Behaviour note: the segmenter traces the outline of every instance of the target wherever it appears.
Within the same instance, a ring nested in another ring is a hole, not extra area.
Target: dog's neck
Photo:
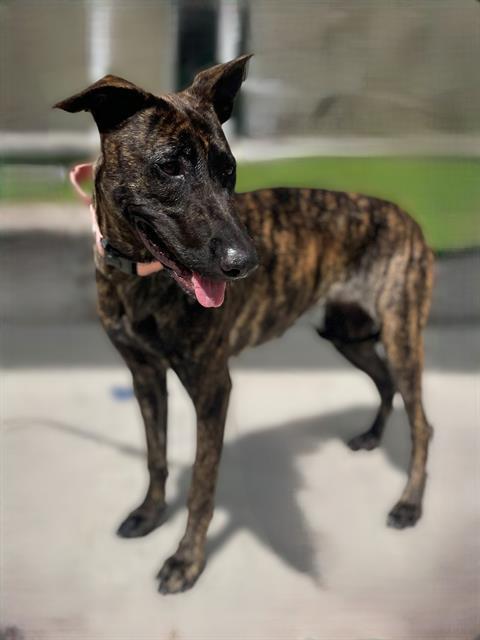
[[[112,246],[118,251],[130,259],[139,262],[145,262],[152,259],[152,257],[134,233],[131,226],[124,218],[111,198],[105,191],[102,184],[103,163],[101,157],[95,165],[94,174],[94,186],[93,203],[95,208],[98,226],[103,237],[107,239]]]
[[[97,268],[104,272],[105,267],[113,267],[129,275],[148,276],[163,270],[163,263],[153,260],[143,261],[130,258],[113,245],[105,234],[108,230],[108,225],[104,222],[110,218],[105,217],[102,231],[97,213],[97,201],[103,199],[98,197],[99,190],[95,190],[93,197],[83,190],[81,183],[91,178],[94,172],[93,164],[88,163],[74,166],[69,175],[70,180],[77,194],[89,208],[92,218],[92,230],[95,242],[95,259]]]

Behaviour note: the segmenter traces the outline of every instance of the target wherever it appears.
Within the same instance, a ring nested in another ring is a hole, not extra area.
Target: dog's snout
[[[218,257],[218,263],[224,277],[231,279],[235,279],[244,277],[257,266],[257,256],[254,248],[248,248],[228,246],[220,250]]]
[[[248,257],[245,252],[240,249],[229,247],[222,254],[219,261],[221,270],[226,276],[234,278],[239,277],[242,273],[245,267]]]

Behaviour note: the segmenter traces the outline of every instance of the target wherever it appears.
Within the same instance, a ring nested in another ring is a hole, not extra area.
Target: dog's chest
[[[115,344],[122,344],[162,363],[166,366],[174,367],[178,362],[201,361],[226,338],[225,323],[227,312],[227,306],[221,309],[205,309],[187,296],[169,278],[153,276],[147,279],[123,280],[112,290],[107,291],[110,298],[113,292],[118,304],[109,304],[109,312],[101,314],[104,326]],[[107,292],[98,291],[101,296],[105,296]]]

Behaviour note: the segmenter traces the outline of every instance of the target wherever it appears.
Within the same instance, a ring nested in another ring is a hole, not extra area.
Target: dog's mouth
[[[148,250],[169,272],[175,280],[185,292],[196,299],[201,306],[209,308],[214,307],[219,307],[223,304],[227,282],[223,281],[210,279],[186,268],[173,258],[161,241],[153,228],[143,220],[136,219],[135,222],[136,229],[143,243]]]

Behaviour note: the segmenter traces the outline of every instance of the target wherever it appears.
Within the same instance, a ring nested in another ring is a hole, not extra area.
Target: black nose
[[[247,250],[247,249],[231,247],[224,248],[219,257],[219,266],[224,276],[230,279],[235,279],[244,277],[257,266],[258,262],[256,253],[254,248]]]

